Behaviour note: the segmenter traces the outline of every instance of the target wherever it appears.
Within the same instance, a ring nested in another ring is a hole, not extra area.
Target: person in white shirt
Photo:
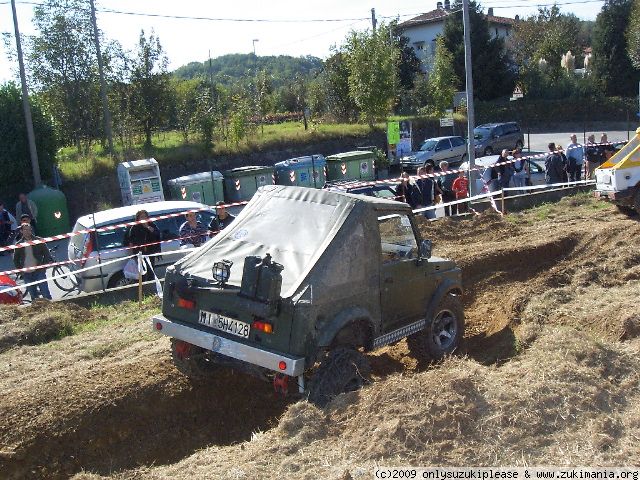
[[[577,142],[577,137],[575,133],[570,136],[570,142],[565,149],[567,158],[569,163],[567,168],[569,179],[569,181],[580,181],[584,163],[584,156],[585,154],[583,146]]]

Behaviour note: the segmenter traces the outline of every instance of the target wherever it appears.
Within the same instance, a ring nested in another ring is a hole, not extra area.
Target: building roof
[[[400,23],[398,27],[403,30],[417,26],[432,23],[438,23],[444,21],[447,17],[454,12],[451,10],[447,10],[439,7],[438,9],[425,13],[401,23]],[[508,25],[510,26],[515,24],[515,20],[511,18],[489,15],[485,16],[490,23],[495,24]]]

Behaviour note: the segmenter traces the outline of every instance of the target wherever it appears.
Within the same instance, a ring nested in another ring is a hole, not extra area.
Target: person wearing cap
[[[18,269],[40,266],[55,262],[54,261],[45,243],[40,243],[16,249],[13,258],[15,266]],[[41,268],[34,270],[22,273],[25,284],[29,284],[38,281],[42,281],[41,283],[34,285],[27,286],[27,290],[32,300],[35,300],[39,295],[38,291],[45,299],[52,300],[46,279],[46,268]],[[20,226],[20,231],[23,241],[28,242],[42,239],[33,235],[32,228],[30,224],[25,223]]]
[[[220,201],[216,205],[216,209],[217,213],[211,220],[208,226],[208,230],[210,231],[210,235],[214,235],[227,227],[234,221],[236,217],[228,212],[226,210],[224,202]]]
[[[583,168],[584,158],[584,147],[577,142],[577,135],[573,133],[570,137],[570,142],[566,148],[566,154],[568,161],[568,165],[567,169],[569,181],[581,181],[581,173]]]

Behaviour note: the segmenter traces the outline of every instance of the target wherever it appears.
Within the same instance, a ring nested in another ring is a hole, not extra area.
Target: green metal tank
[[[224,172],[224,180],[225,198],[229,202],[249,201],[260,186],[271,185],[275,184],[274,166],[247,166],[232,169]]]
[[[43,185],[38,187],[28,194],[28,198],[36,204],[38,210],[37,217],[36,232],[38,236],[43,237],[65,233],[70,231],[70,226],[68,208],[66,196],[61,191]]]
[[[171,179],[167,182],[172,200],[182,200],[193,201],[210,205],[214,205],[219,201],[224,201],[223,175],[217,171],[209,171]]]
[[[375,178],[374,165],[375,154],[370,151],[351,151],[337,154],[326,157],[327,163],[327,181],[373,180]]]

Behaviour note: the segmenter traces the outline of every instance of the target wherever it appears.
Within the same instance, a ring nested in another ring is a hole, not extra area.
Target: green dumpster
[[[287,160],[275,164],[276,183],[280,185],[297,186],[301,186],[313,188],[323,188],[326,182],[326,159],[321,155],[309,155],[311,156],[300,157]]]
[[[219,201],[224,201],[224,182],[223,175],[217,171],[210,171],[193,174],[172,179],[167,182],[169,189],[171,198],[175,200],[182,200],[193,201],[210,205],[214,205]]]
[[[259,187],[267,185],[275,184],[274,177],[274,166],[247,166],[232,169],[224,172],[224,183],[225,197],[228,203],[237,202],[250,200]]]
[[[327,181],[373,180],[375,178],[374,165],[375,154],[370,151],[353,151],[332,155],[327,157]]]
[[[68,208],[66,197],[61,191],[43,185],[38,187],[28,194],[28,198],[35,203],[38,211],[37,215],[36,232],[38,236],[45,237],[65,233],[70,231],[70,226]]]

